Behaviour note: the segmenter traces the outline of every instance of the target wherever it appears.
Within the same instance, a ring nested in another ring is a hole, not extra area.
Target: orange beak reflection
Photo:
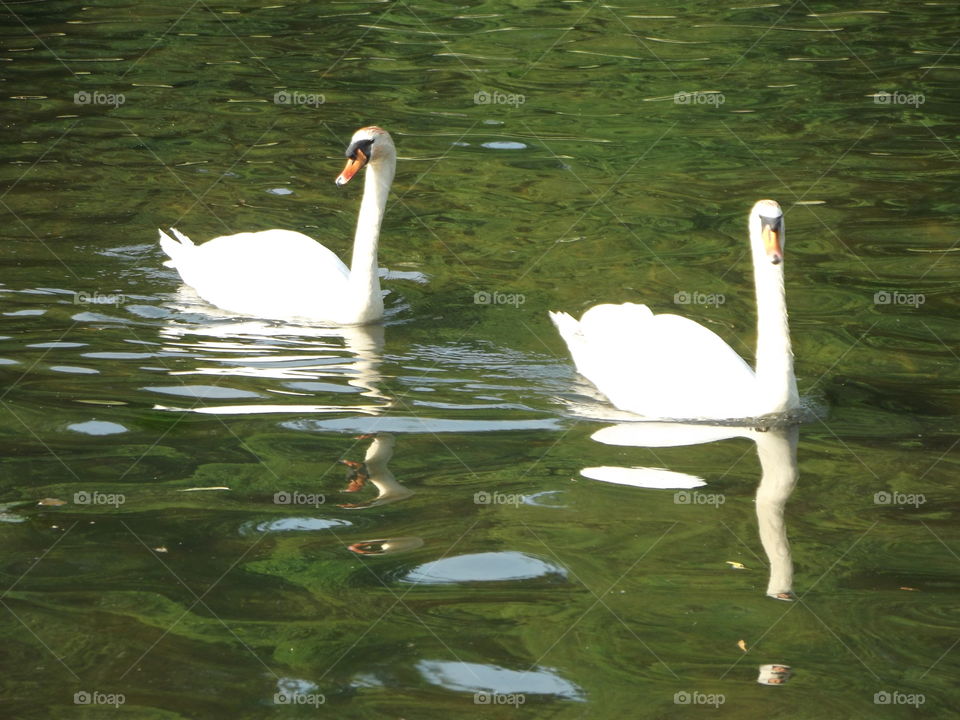
[[[336,185],[342,186],[348,183],[352,178],[367,162],[368,158],[361,149],[357,149],[353,158],[348,159],[346,165],[341,173],[336,179]]]

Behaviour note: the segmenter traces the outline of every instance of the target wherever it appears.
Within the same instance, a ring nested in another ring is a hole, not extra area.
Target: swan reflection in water
[[[358,492],[366,486],[368,482],[377,489],[378,495],[371,500],[360,503],[339,504],[339,507],[349,509],[360,509],[376,507],[395,502],[411,496],[414,492],[397,481],[387,465],[394,454],[395,438],[391,433],[382,432],[376,434],[360,436],[356,439],[372,439],[362,462],[341,460],[350,470],[347,487],[343,491],[350,493]]]
[[[369,435],[363,435],[356,439],[372,439],[362,462],[341,460],[350,470],[347,487],[343,491],[350,493],[361,491],[368,483],[374,486],[379,494],[371,500],[359,503],[339,504],[340,508],[356,510],[373,508],[405,499],[413,495],[414,491],[402,485],[390,470],[388,464],[393,455],[395,444],[395,435],[382,432]],[[359,555],[382,555],[413,550],[423,546],[424,542],[422,538],[413,536],[382,538],[359,541],[347,546],[349,550]]]
[[[378,415],[393,405],[393,399],[378,388],[382,378],[380,372],[384,342],[384,327],[379,325],[330,327],[292,324],[277,321],[237,318],[205,303],[187,287],[181,287],[172,306],[176,313],[159,332],[166,351],[194,359],[196,368],[184,369],[182,360],[168,374],[181,377],[182,386],[155,389],[183,397],[208,399],[251,398],[249,402],[188,407],[155,406],[160,409],[223,415],[257,413],[311,413],[350,412],[368,415]],[[239,391],[232,395],[224,380],[232,378],[260,379],[270,384],[257,392]],[[316,397],[317,393],[359,396],[364,400],[355,404],[319,404],[297,399]],[[211,394],[195,394],[182,378],[186,376],[216,377],[215,388],[199,387]],[[276,397],[277,402],[264,401],[263,393]]]
[[[762,473],[756,496],[756,507],[761,543],[769,562],[770,574],[766,594],[778,600],[791,601],[795,599],[793,592],[793,563],[784,521],[785,505],[796,484],[798,476],[797,460],[798,426],[773,427],[768,429],[730,426],[692,425],[652,422],[629,422],[606,427],[594,433],[592,439],[605,444],[642,447],[671,447],[695,445],[736,437],[749,438],[755,442]],[[641,487],[670,488],[691,488],[706,484],[701,478],[683,473],[653,468],[628,468],[594,467],[582,469],[581,474],[592,479]]]

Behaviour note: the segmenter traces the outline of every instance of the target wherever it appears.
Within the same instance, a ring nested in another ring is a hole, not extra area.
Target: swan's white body
[[[160,230],[160,244],[171,259],[164,264],[177,269],[182,279],[206,301],[230,312],[269,319],[298,320],[346,325],[365,324],[379,320],[383,314],[383,303],[378,273],[377,254],[379,231],[395,169],[396,153],[389,134],[377,127],[359,129],[353,137],[347,155],[350,160],[337,182],[342,185],[365,163],[368,169],[355,237],[351,267],[347,267],[332,251],[302,233],[279,229],[220,236],[198,246],[179,231],[172,230],[174,238]]]
[[[619,305],[603,304],[589,309],[579,321],[565,313],[549,313],[569,349],[578,371],[589,380],[619,409],[646,417],[660,419],[725,419],[748,418],[794,410],[799,404],[794,373],[783,282],[782,243],[782,212],[776,202],[765,200],[754,205],[749,222],[758,313],[756,372],[715,332],[687,318],[671,314],[654,314],[647,306],[629,303]]]

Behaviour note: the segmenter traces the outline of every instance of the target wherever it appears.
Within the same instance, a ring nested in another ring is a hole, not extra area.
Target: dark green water
[[[947,3],[879,2],[850,12],[840,3],[786,3],[734,8],[711,3],[254,3],[10,3],[2,6],[2,250],[0,536],[3,718],[266,718],[947,717],[960,702],[958,429],[957,218],[960,192],[960,12]],[[646,301],[657,311],[677,311],[676,294],[723,295],[724,303],[680,306],[679,311],[712,326],[748,358],[756,339],[745,213],[759,197],[777,198],[788,213],[787,286],[799,389],[820,415],[799,429],[797,486],[785,508],[797,603],[766,598],[768,571],[753,500],[762,471],[751,438],[656,449],[600,444],[590,435],[610,424],[581,417],[581,386],[545,311],[579,312],[598,302]],[[275,227],[301,230],[346,256],[361,190],[332,184],[352,130],[374,122],[392,131],[401,159],[380,245],[389,313],[384,329],[346,333],[213,316],[184,292],[156,244],[156,227],[174,225],[194,238]],[[579,472],[597,466],[662,468],[702,478],[721,505],[677,503],[675,491],[598,483]],[[391,433],[393,483],[371,462],[365,487],[340,460],[362,461],[374,432]],[[790,680],[780,688],[756,682],[761,664],[790,665]],[[325,496],[302,506],[274,502],[277,492]],[[482,292],[515,296],[515,304],[477,304]],[[294,694],[298,707],[276,704],[277,692]]]

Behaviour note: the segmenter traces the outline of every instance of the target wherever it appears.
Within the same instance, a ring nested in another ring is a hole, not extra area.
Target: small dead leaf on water
[[[911,587],[906,586],[902,586],[898,589],[905,591],[919,591],[919,589]]]
[[[726,564],[730,565],[732,569],[743,570],[747,569],[746,566],[739,562],[733,561],[726,561]]]
[[[739,640],[737,644],[740,649],[744,652],[746,652],[747,648],[745,640],[741,639],[742,640]]]
[[[39,500],[37,504],[40,506],[61,506],[66,504],[66,501],[62,500],[58,498],[44,498]]]

